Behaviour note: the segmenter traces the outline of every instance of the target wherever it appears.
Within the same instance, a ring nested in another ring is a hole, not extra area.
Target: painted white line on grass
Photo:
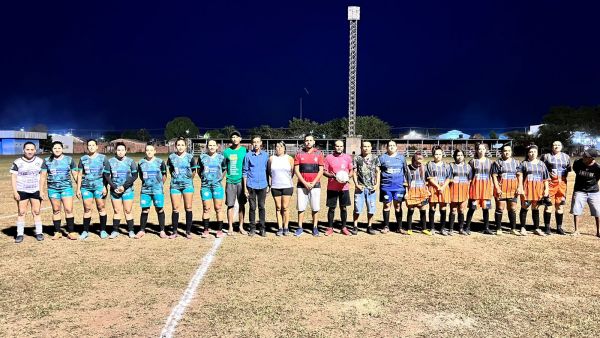
[[[217,238],[214,242],[212,247],[208,253],[202,258],[200,267],[199,266],[184,292],[182,297],[177,305],[173,309],[166,322],[160,336],[166,338],[171,338],[187,307],[193,298],[196,292],[198,286],[204,277],[210,265],[214,259],[215,254],[222,242],[224,238]]]

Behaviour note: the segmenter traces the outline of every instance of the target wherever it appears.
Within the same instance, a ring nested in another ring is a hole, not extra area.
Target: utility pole
[[[356,6],[348,6],[348,18],[350,30],[349,66],[348,89],[349,87],[348,96],[348,137],[355,137],[356,111],[356,103],[357,87],[356,83],[357,71],[357,60],[358,38],[358,22],[360,19],[360,7]]]

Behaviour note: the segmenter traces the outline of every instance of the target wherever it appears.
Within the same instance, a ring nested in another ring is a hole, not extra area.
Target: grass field
[[[480,235],[447,237],[416,235],[411,237],[394,234],[369,236],[362,232],[357,236],[279,238],[270,233],[267,238],[234,236],[225,238],[210,268],[175,332],[176,336],[205,337],[219,336],[242,337],[325,337],[404,336],[481,337],[596,336],[600,329],[600,240],[596,238],[593,222],[588,216],[581,228],[583,236],[518,237],[507,235],[501,237]],[[22,245],[13,244],[15,204],[11,196],[8,169],[13,158],[1,157],[0,163],[0,223],[0,253],[0,336],[47,336],[51,337],[82,336],[159,336],[171,309],[177,304],[202,258],[211,247],[215,239],[161,240],[154,233],[136,241],[122,236],[115,240],[100,240],[96,234],[86,241],[46,240],[40,243],[28,235]],[[267,197],[267,218],[272,226],[275,220],[273,200]],[[201,204],[196,195],[194,209],[197,227],[201,218]],[[45,229],[51,234],[51,212],[43,210]],[[76,222],[81,223],[82,208],[80,201],[75,203]],[[571,216],[565,218],[567,232],[572,230]],[[327,220],[324,206],[319,215],[322,224]],[[294,199],[292,205],[292,227],[296,219]],[[140,210],[137,198],[134,211],[137,220]],[[157,223],[152,211],[149,222]],[[30,226],[25,234],[34,232]]]

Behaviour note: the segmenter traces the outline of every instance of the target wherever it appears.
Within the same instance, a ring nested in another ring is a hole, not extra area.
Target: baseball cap
[[[231,137],[235,135],[239,136],[240,137],[241,137],[241,133],[239,131],[235,130],[234,130],[230,133],[229,137]]]
[[[585,151],[584,151],[582,155],[585,158],[593,158],[598,157],[598,153],[597,150],[593,149],[589,149]]]

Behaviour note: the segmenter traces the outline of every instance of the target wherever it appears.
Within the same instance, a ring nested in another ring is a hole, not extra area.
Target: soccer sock
[[[162,211],[158,212],[158,219],[161,233],[162,232],[165,230],[165,215],[164,211],[160,210]]]
[[[113,223],[112,228],[113,232],[118,232],[119,230],[120,223],[120,219],[114,219],[113,217]]]
[[[42,234],[43,230],[43,227],[41,219],[40,221],[34,221],[35,227],[35,233],[38,234]]]
[[[543,220],[546,231],[549,231],[550,227],[551,217],[551,212],[548,212],[544,211],[543,216]]]
[[[140,216],[140,231],[145,231],[149,214],[147,209],[146,209],[144,210],[143,210]]]
[[[561,229],[562,227],[563,217],[563,213],[561,213],[555,212],[555,216],[557,227],[557,229]]]
[[[105,231],[106,229],[107,219],[107,215],[101,215],[99,216],[100,222],[100,227],[101,231]]]
[[[172,228],[173,234],[177,234],[178,225],[179,217],[179,213],[175,211],[173,211],[171,217],[172,224]]]
[[[516,228],[516,211],[512,210],[509,210],[508,212],[508,216],[510,224],[512,230],[515,230]]]
[[[426,210],[419,210],[420,217],[420,221],[421,229],[424,230],[426,229]]]
[[[430,208],[428,212],[429,222],[429,227],[431,230],[432,232],[434,229],[434,224],[435,210],[432,208]]]
[[[193,213],[190,209],[188,212],[186,209],[186,234],[189,234],[191,231],[192,226],[193,222]]]
[[[489,230],[489,209],[483,209],[482,211],[483,215],[484,223],[485,230]]]
[[[327,215],[328,223],[328,227],[331,228],[333,227],[334,217],[335,209],[333,208],[329,208],[328,211]]]
[[[133,232],[134,230],[134,223],[133,219],[126,219],[127,226],[128,228],[128,232]]]
[[[447,210],[442,209],[441,211],[440,209],[440,225],[441,229],[444,229],[446,225],[446,222]]]
[[[475,209],[469,208],[468,212],[467,213],[466,224],[466,228],[469,229],[471,224],[473,215],[475,211]]]
[[[414,209],[408,209],[407,216],[407,228],[408,230],[412,230],[412,226],[413,220]]]
[[[210,227],[210,219],[206,218],[207,219],[203,219],[204,231],[209,231]]]
[[[496,229],[499,230],[501,229],[502,222],[502,218],[503,214],[502,211],[498,210],[496,210],[494,216],[495,214],[495,219]]]
[[[66,217],[67,228],[69,232],[74,232],[74,217]]]
[[[347,210],[348,209],[344,208],[340,210],[340,214],[342,226],[343,228],[347,226]]]
[[[83,229],[85,232],[89,232],[89,229],[91,221],[91,217],[84,217],[83,220]]]
[[[464,224],[464,212],[463,214],[462,212],[458,214],[459,229],[462,230],[463,230]]]
[[[395,211],[395,216],[397,224],[397,229],[395,229],[399,231],[403,229],[402,224],[403,213],[401,208],[399,211]]]
[[[220,221],[217,221],[218,225],[218,231],[222,231],[223,227],[224,227],[225,223],[224,221],[218,222]]]
[[[520,224],[522,228],[526,228],[526,221],[528,209],[523,209],[522,207],[519,214]]]
[[[450,213],[449,217],[448,228],[449,231],[454,231],[454,226],[456,215],[454,213]]]
[[[53,220],[53,224],[56,232],[61,232],[61,220]]]
[[[539,214],[539,210],[532,210],[532,217],[535,230],[539,228],[540,219]]]
[[[384,210],[383,212],[384,224],[384,228],[389,228],[389,224],[390,212],[389,210]]]
[[[24,221],[18,221],[16,222],[17,232],[17,236],[22,236],[24,235],[24,231],[25,223]]]

